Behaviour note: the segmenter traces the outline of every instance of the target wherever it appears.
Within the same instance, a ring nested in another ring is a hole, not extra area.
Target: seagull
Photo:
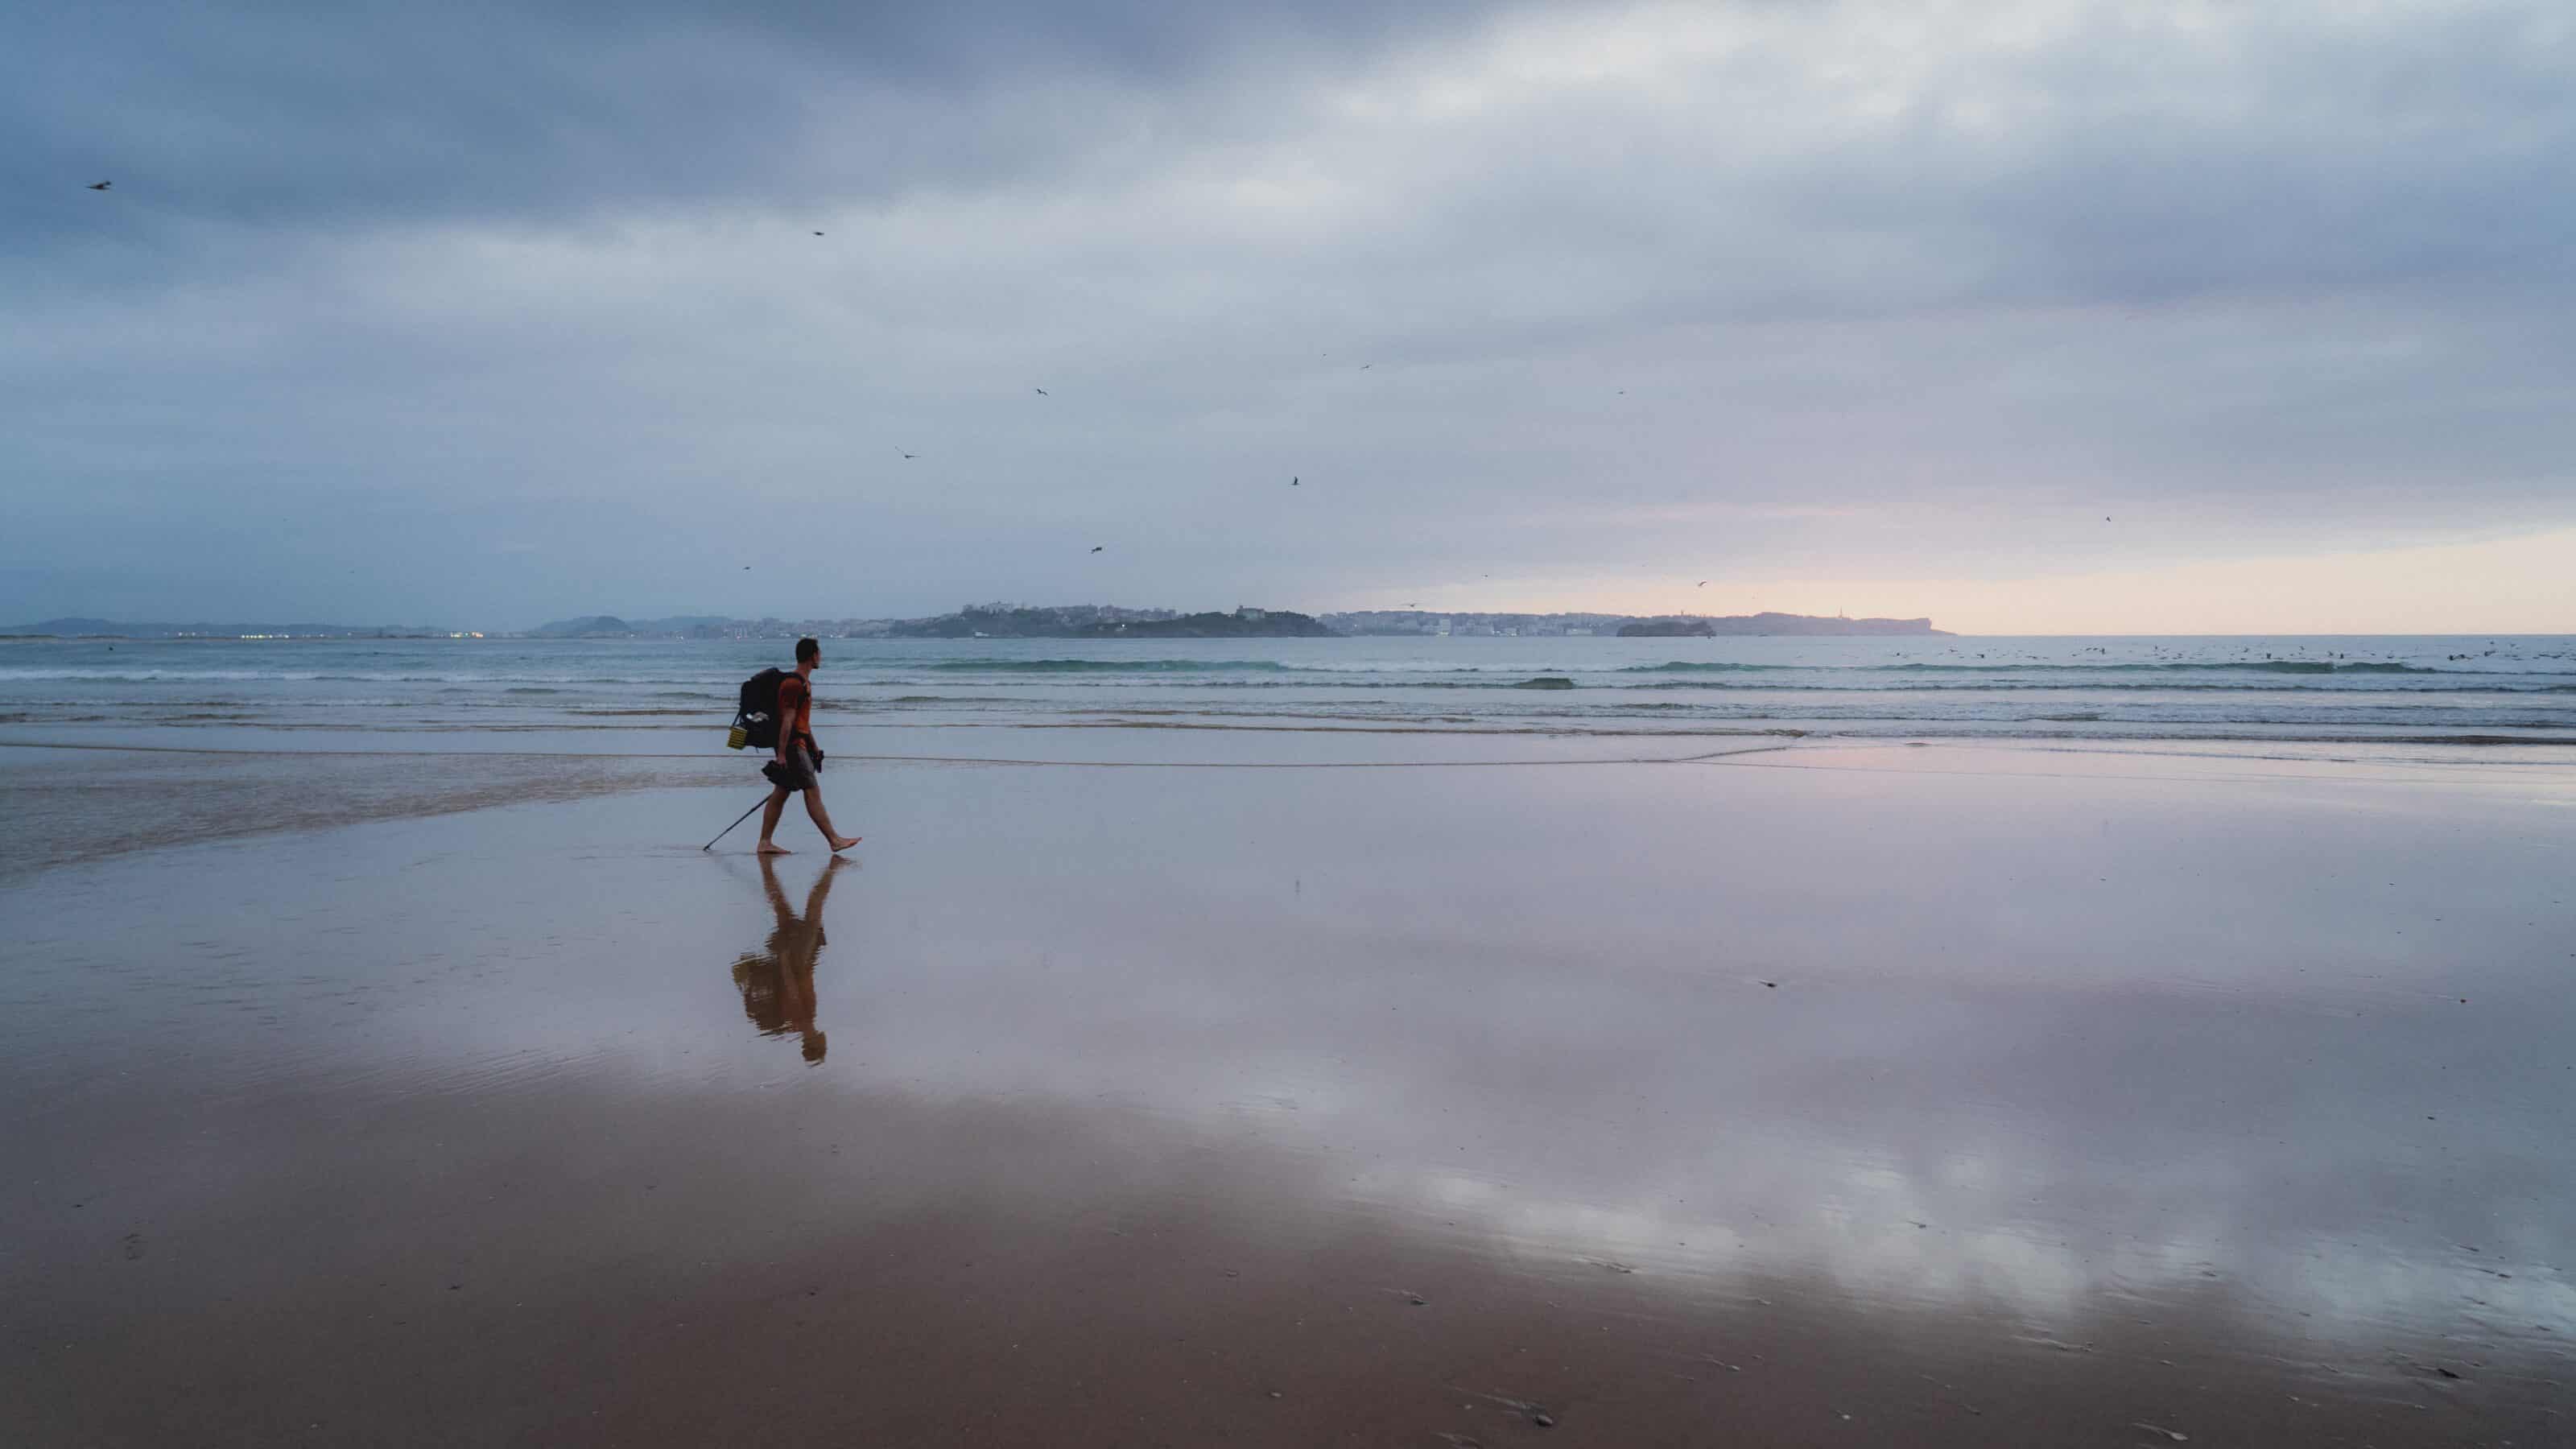
[[[1095,554],[1104,551],[1104,546],[1095,546],[1089,550]]]
[[[1043,396],[1052,396],[1043,388],[1035,388],[1036,394]]]
[[[1701,580],[1694,587],[1704,587],[1708,580]]]
[[[103,180],[99,182],[89,185],[86,189],[103,192],[111,189],[112,181]]]
[[[904,452],[899,449],[900,456],[907,460],[915,459],[918,456],[908,452]]]

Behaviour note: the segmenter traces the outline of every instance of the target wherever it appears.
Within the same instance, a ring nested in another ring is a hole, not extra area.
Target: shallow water
[[[2041,738],[2102,741],[2223,740],[2276,744],[2576,744],[2576,636],[2489,637],[1636,639],[1497,638],[1190,641],[830,640],[817,699],[839,721],[931,728],[1040,726],[1653,734],[1798,732],[1852,738]],[[784,653],[777,642],[0,640],[0,740],[64,740],[141,729],[178,741],[257,737],[302,748],[507,748],[514,735],[578,733],[595,752],[695,752],[722,735],[739,681]]]

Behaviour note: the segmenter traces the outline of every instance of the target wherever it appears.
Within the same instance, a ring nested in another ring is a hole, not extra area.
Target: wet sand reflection
[[[2567,858],[2576,816],[2540,787],[1873,774],[1796,768],[1211,775],[1165,790],[1124,772],[917,771],[875,801],[867,871],[722,859],[648,841],[707,797],[636,795],[127,859],[0,895],[0,934],[21,944],[0,994],[0,1304],[0,1441],[717,1442],[741,1439],[745,1383],[780,1442],[1353,1443],[1857,1444],[2562,1442],[2575,1308]],[[824,1051],[820,986],[835,986],[833,1072],[806,1070]],[[865,1022],[850,1015],[849,961],[866,961]]]
[[[815,966],[826,941],[821,915],[837,873],[848,862],[837,855],[827,862],[809,890],[801,917],[792,909],[771,856],[758,857],[764,891],[776,921],[761,951],[743,954],[731,965],[730,976],[741,995],[744,1013],[763,1036],[798,1035],[802,1056],[810,1065],[823,1063],[828,1047],[827,1036],[816,1024]]]

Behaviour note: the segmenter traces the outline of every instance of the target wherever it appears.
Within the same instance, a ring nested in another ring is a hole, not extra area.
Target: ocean
[[[2463,636],[1722,638],[1385,638],[1105,641],[1075,640],[827,640],[817,695],[827,747],[874,726],[965,731],[1012,729],[1279,731],[1583,737],[1793,736],[1814,739],[2014,739],[2110,745],[2187,742],[2257,748],[2500,752],[2562,762],[2576,743],[2576,636]],[[787,662],[786,641],[194,640],[0,640],[0,744],[136,744],[187,749],[413,752],[498,750],[651,757],[720,755],[738,681],[766,664]]]

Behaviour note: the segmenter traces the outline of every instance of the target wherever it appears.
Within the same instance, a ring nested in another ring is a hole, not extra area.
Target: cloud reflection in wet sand
[[[9,1276],[75,1344],[43,1409],[83,1423],[85,1379],[253,1302],[264,1331],[196,1355],[198,1386],[163,1381],[136,1404],[198,1403],[230,1354],[250,1413],[283,1403],[274,1357],[322,1328],[406,1316],[417,1284],[469,1259],[527,1309],[442,1319],[431,1376],[493,1371],[493,1345],[562,1370],[615,1336],[653,1376],[601,1363],[600,1411],[688,1423],[693,1381],[760,1356],[670,1326],[802,1324],[796,1364],[907,1332],[913,1378],[871,1384],[871,1422],[920,1432],[979,1403],[1039,1426],[1075,1399],[1269,1442],[1313,1442],[1312,1403],[1248,1425],[1230,1393],[1284,1380],[1387,1432],[1489,1432],[1495,1395],[1669,1443],[1706,1424],[1794,1440],[1848,1412],[1921,1443],[2161,1427],[2279,1441],[2442,1432],[2546,1432],[2571,1328],[2563,947],[2565,814],[2513,793],[2351,781],[1953,779],[1736,770],[1194,779],[1185,795],[1096,776],[993,770],[888,772],[868,833],[904,843],[840,873],[816,986],[836,1026],[819,1070],[744,1030],[745,998],[713,964],[773,954],[785,920],[821,926],[819,859],[777,867],[605,849],[710,796],[648,795],[187,853],[54,876],[48,913],[0,898],[52,946],[11,993],[48,1009],[42,1049],[21,1012],[6,1056],[34,1180],[104,1184],[119,1214],[196,1251],[156,1255],[158,1329],[82,1277],[104,1223],[39,1192],[21,1212],[35,1249]],[[208,911],[259,880],[290,927]],[[817,1428],[863,1411],[817,1391],[786,1411]]]

